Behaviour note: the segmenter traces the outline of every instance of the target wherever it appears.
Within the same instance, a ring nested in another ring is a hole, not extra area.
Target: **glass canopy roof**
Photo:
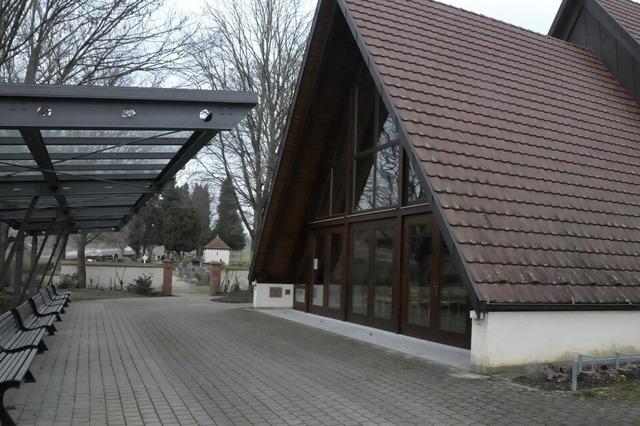
[[[257,95],[252,93],[196,90],[0,84],[0,219],[26,232],[65,232],[118,230],[154,194],[159,192],[191,158],[219,132],[233,129],[257,103]]]

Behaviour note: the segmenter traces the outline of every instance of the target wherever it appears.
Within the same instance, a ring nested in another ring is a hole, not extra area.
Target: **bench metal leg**
[[[48,351],[48,348],[42,339],[38,345],[38,353],[42,353],[46,351]]]
[[[1,384],[0,387],[0,424],[3,426],[15,426],[16,424],[7,411],[5,407],[4,396],[6,391],[11,387],[16,387],[5,384]]]
[[[61,322],[62,320],[62,319],[59,313],[54,314],[56,315],[56,321]]]
[[[30,370],[26,370],[28,371],[25,374],[24,379],[25,383],[35,383],[36,381],[35,377],[33,375]]]
[[[57,330],[53,324],[47,327],[47,329],[48,335],[51,336],[55,335],[55,333]]]

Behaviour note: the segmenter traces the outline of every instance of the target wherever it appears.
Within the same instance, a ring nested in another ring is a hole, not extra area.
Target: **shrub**
[[[152,292],[152,281],[150,276],[144,274],[135,279],[133,283],[127,286],[127,291],[138,294],[143,295],[150,295]]]
[[[65,274],[60,277],[58,283],[59,286],[64,289],[75,288],[78,286],[79,281],[79,277],[78,273],[74,273],[72,274]]]

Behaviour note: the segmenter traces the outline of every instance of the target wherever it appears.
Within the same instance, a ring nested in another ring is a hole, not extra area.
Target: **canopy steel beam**
[[[68,214],[69,207],[65,196],[59,192],[60,185],[54,172],[52,162],[50,158],[40,132],[38,129],[20,129],[21,135],[25,141],[34,160],[40,169],[49,191],[53,194],[63,214],[66,215],[68,220],[71,220]]]
[[[25,296],[30,296],[34,294],[33,290],[33,286],[35,279],[37,268],[38,263],[41,257],[49,237],[51,233],[46,232],[43,240],[38,250],[38,241],[37,234],[32,235],[31,269],[28,276],[24,286],[22,292],[20,299],[20,304],[25,300]]]
[[[116,181],[120,180],[124,181],[147,180],[154,179],[157,175],[148,173],[132,174],[85,174],[82,172],[76,172],[78,173],[60,174],[58,176],[61,186],[64,182],[75,181],[82,179],[90,181],[94,179],[97,181]],[[25,176],[21,174],[17,174],[9,177],[0,176],[3,182],[35,182],[42,181],[42,176],[38,175],[29,175]]]
[[[58,232],[55,243],[50,256],[45,267],[38,285],[36,289],[37,290],[41,289],[45,279],[51,266],[53,260],[56,255],[56,252],[59,248],[61,242],[63,238],[68,235],[63,232]],[[52,276],[55,271],[55,267],[52,274]]]
[[[43,136],[46,146],[76,146],[99,145],[110,145],[115,146],[119,145],[136,146],[181,146],[184,142],[186,138],[172,137],[161,137],[144,140],[140,140],[140,138],[124,137],[51,137]],[[24,145],[24,139],[17,137],[0,137],[0,146],[20,146]]]
[[[168,152],[107,152],[96,153],[84,153],[80,152],[72,153],[67,152],[63,153],[53,153],[49,154],[51,160],[57,162],[67,161],[76,159],[81,160],[168,160],[173,158],[176,153]],[[31,160],[32,156],[28,153],[5,153],[0,155],[0,160],[7,161],[22,161]],[[52,167],[47,170],[52,170]]]
[[[65,181],[60,184],[58,191],[52,191],[51,187],[45,182],[6,182],[0,181],[0,198],[21,196],[52,196],[57,198],[61,196],[70,195],[97,195],[104,196],[118,194],[136,194],[153,193],[157,191],[155,187],[155,181],[151,180],[122,181],[112,182],[88,181],[77,180],[79,181]],[[64,205],[65,210],[69,208],[65,198]]]
[[[69,222],[56,222],[52,224],[50,221],[37,221],[31,222],[25,226],[25,231],[29,232],[36,231],[40,231],[49,228],[49,225],[52,232],[56,232],[62,230],[66,230],[72,233],[83,231],[95,230],[110,231],[121,226],[122,218],[114,219],[96,220],[92,219],[80,220],[75,220],[73,223]]]
[[[69,214],[73,219],[92,218],[120,218],[128,214],[132,208],[130,205],[123,205],[123,206],[91,207],[70,207]],[[58,208],[53,207],[35,210],[31,216],[31,220],[50,219],[65,220],[66,216],[60,212]],[[27,209],[4,210],[0,209],[0,220],[9,221],[20,220],[25,216]]]
[[[66,251],[67,243],[68,243],[69,233],[65,231],[61,232],[62,240],[62,244],[60,245],[60,249],[57,255],[56,261],[54,265],[53,269],[47,283],[47,287],[51,284],[53,277],[58,266]],[[52,258],[55,251],[55,249],[52,253]],[[41,281],[40,287],[42,287],[42,283]]]
[[[151,170],[160,172],[167,164],[169,162],[161,164],[146,163],[134,164],[68,164],[60,163],[55,165],[55,170],[58,172],[93,171],[119,171],[142,170]],[[5,165],[0,165],[0,173],[5,172],[36,171],[32,169],[37,166]]]
[[[10,129],[29,128],[63,129],[144,130],[232,130],[258,102],[257,94],[214,91],[168,89],[128,88],[86,86],[60,86],[1,84],[0,89],[0,128]]]
[[[22,269],[23,263],[24,241],[24,233],[18,233],[14,242],[15,250],[15,266],[14,271],[13,294],[13,307],[19,305],[22,292],[23,280],[22,281],[23,273]]]
[[[157,180],[157,186],[161,189],[185,166],[188,161],[195,157],[200,150],[219,132],[215,131],[196,131],[191,136],[160,174]],[[152,194],[144,194],[138,201],[135,206],[134,212],[137,212],[139,208],[147,202]]]

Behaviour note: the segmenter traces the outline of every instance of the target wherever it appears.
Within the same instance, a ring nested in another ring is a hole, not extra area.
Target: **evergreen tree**
[[[134,251],[138,257],[150,251],[154,245],[158,245],[163,244],[163,210],[159,198],[152,198],[146,205],[141,208],[131,221],[128,234],[128,243]]]
[[[163,233],[164,245],[167,250],[173,251],[179,253],[189,252],[197,248],[200,229],[200,225],[198,216],[190,201],[185,204],[180,204],[176,202],[171,203],[165,212],[165,216],[163,226]]]
[[[243,225],[238,212],[238,206],[231,180],[227,179],[222,184],[217,209],[218,217],[214,232],[228,244],[231,249],[236,250],[241,250],[245,247],[246,243]]]
[[[200,225],[200,231],[198,241],[198,251],[201,255],[204,246],[212,239],[212,231],[210,227],[211,215],[211,201],[210,194],[207,187],[202,185],[196,184],[191,195],[191,200],[198,217]]]

